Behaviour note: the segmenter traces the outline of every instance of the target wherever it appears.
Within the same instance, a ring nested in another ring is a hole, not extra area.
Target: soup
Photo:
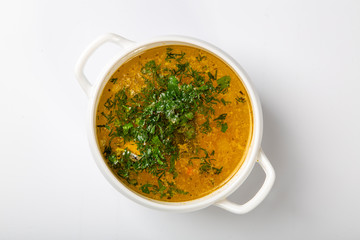
[[[248,94],[240,79],[230,67],[214,55],[201,49],[182,45],[169,45],[146,50],[121,65],[110,78],[103,91],[97,107],[96,124],[97,140],[105,162],[116,177],[131,190],[141,195],[155,200],[175,202],[187,201],[203,197],[219,188],[227,182],[241,166],[246,156],[251,140],[253,128],[252,109]]]

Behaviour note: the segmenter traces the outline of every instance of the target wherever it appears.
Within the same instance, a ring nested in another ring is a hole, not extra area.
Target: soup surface
[[[243,163],[250,143],[253,129],[252,108],[247,92],[241,81],[234,71],[221,60],[208,52],[197,48],[180,45],[169,45],[151,49],[141,53],[123,64],[111,77],[105,87],[98,103],[96,123],[98,143],[104,159],[114,175],[130,189],[146,197],[162,201],[187,201],[202,197],[217,189],[227,182]]]

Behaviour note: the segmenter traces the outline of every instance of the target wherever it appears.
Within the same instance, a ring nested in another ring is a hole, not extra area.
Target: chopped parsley
[[[119,78],[111,78],[110,81],[111,82],[114,84],[116,84],[116,83],[118,79]]]
[[[165,61],[170,62],[175,61],[175,67],[171,68],[162,66],[153,60],[148,61],[141,69],[141,76],[144,80],[145,84],[141,91],[135,93],[125,86],[105,101],[106,111],[100,113],[106,120],[106,124],[97,125],[97,127],[107,129],[111,140],[105,148],[103,154],[112,168],[116,171],[118,176],[134,186],[138,186],[141,191],[146,194],[157,194],[161,197],[171,198],[175,194],[188,194],[188,192],[178,188],[173,181],[169,181],[165,177],[169,172],[175,180],[178,174],[175,165],[180,156],[179,144],[188,144],[194,156],[189,160],[189,164],[193,165],[193,161],[199,161],[199,171],[203,174],[220,174],[224,167],[214,168],[214,150],[209,154],[206,149],[196,149],[196,138],[198,134],[209,134],[215,126],[225,133],[228,128],[226,112],[216,116],[214,106],[219,103],[225,105],[231,103],[223,98],[228,91],[231,80],[229,76],[218,77],[216,72],[200,72],[194,69],[186,60],[184,52],[177,52],[167,47]],[[135,143],[138,151],[138,159],[134,160],[129,150],[125,149],[120,153],[110,147],[112,139],[120,139],[124,143],[131,142]],[[157,177],[158,184],[147,183],[142,185],[136,180],[136,174],[145,171]],[[207,57],[199,55],[196,59],[200,62]],[[113,78],[109,80],[115,85],[117,78]]]

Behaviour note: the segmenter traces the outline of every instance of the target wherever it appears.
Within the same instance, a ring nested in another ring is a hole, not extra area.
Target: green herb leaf
[[[212,167],[212,170],[214,170],[214,174],[219,175],[222,171],[223,167],[219,168]]]
[[[109,82],[112,82],[114,84],[117,82],[118,78],[113,78],[109,80],[111,81]]]
[[[218,79],[217,80],[217,84],[218,84],[216,88],[217,92],[220,93],[225,94],[227,92],[230,85],[231,78],[229,77],[231,76],[224,76]]]
[[[247,100],[243,97],[236,97],[235,100],[240,103],[245,103],[246,101]]]
[[[143,185],[139,188],[141,189],[143,193],[150,194],[149,186],[150,187],[154,186],[152,184],[148,184],[148,183]]]
[[[218,117],[214,119],[214,121],[225,120],[227,115],[226,113],[224,114],[222,114],[218,116]]]
[[[227,123],[222,123],[221,126],[221,131],[225,133],[228,128],[228,127]]]

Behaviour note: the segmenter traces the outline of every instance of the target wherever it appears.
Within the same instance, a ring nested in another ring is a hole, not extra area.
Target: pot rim
[[[246,179],[251,172],[257,159],[261,146],[263,126],[263,121],[261,105],[259,98],[252,85],[249,77],[243,68],[228,54],[210,43],[190,37],[175,35],[167,35],[153,38],[137,43],[129,44],[121,51],[106,65],[96,81],[90,92],[88,110],[90,122],[88,126],[88,135],[91,150],[97,165],[104,176],[114,188],[128,198],[142,205],[155,209],[180,212],[185,212],[198,210],[214,204],[224,199],[235,191]],[[151,199],[134,192],[128,188],[115,177],[104,161],[97,142],[95,120],[98,101],[105,85],[113,73],[125,62],[135,55],[143,51],[154,47],[158,44],[162,45],[181,44],[181,43],[204,49],[222,60],[232,68],[239,77],[247,91],[251,102],[253,115],[253,128],[252,139],[246,156],[244,161],[235,174],[225,183],[219,188],[213,192],[203,197],[194,200],[183,202],[167,202]]]

